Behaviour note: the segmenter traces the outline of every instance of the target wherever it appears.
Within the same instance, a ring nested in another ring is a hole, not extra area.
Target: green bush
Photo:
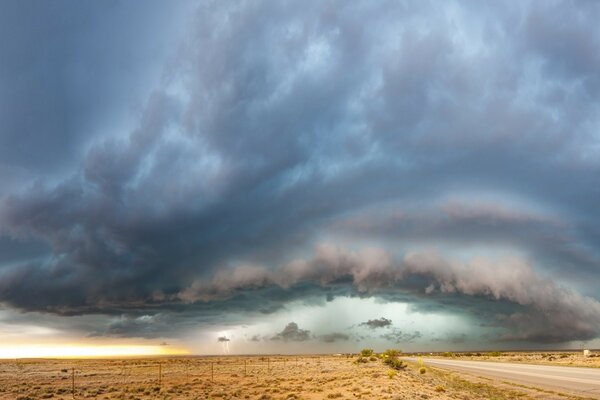
[[[367,363],[368,361],[368,359],[363,357],[356,358],[355,363],[359,364],[357,363]]]
[[[492,351],[494,352],[490,352],[489,355],[491,357],[497,357],[501,356],[501,352],[497,351]]]
[[[421,374],[425,374],[426,373],[426,369],[425,367],[421,367],[419,370],[420,375]]]
[[[388,357],[396,357],[400,356],[402,352],[401,350],[393,349],[387,349],[383,354],[383,356]]]
[[[373,349],[363,349],[362,351],[361,349],[360,356],[363,357],[368,357],[372,356],[374,352]]]
[[[403,370],[408,366],[401,360],[397,358],[393,357],[392,358],[388,358],[383,361],[387,365],[391,368],[397,370]]]

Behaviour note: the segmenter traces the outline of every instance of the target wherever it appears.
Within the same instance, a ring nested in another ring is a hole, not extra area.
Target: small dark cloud
[[[219,337],[218,337],[217,341],[220,342],[230,342],[230,339],[225,336],[221,336]]]
[[[272,337],[271,340],[294,341],[306,341],[310,339],[310,331],[301,329],[298,326],[295,322],[290,322],[283,330]]]
[[[393,342],[396,344],[407,343],[413,341],[422,337],[422,334],[418,331],[410,332],[404,332],[398,329],[394,329],[393,331],[385,334],[380,335],[380,338]]]
[[[384,317],[382,317],[382,318],[369,320],[358,325],[361,326],[365,326],[371,329],[375,329],[379,328],[388,327],[392,325],[392,321],[391,320]]]
[[[318,339],[323,342],[328,343],[332,343],[338,341],[346,341],[350,340],[350,336],[349,335],[344,333],[335,332],[333,333],[325,334],[318,336]]]

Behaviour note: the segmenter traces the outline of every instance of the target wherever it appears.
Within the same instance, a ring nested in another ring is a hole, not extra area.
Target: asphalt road
[[[561,392],[576,394],[582,396],[600,399],[600,368],[566,367],[496,362],[451,360],[439,359],[428,359],[423,359],[425,366],[433,366],[468,373],[479,376],[497,379],[501,381],[512,382],[523,385]]]

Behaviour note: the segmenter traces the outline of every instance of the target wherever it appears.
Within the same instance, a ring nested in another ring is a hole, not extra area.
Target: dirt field
[[[592,351],[591,357],[584,357],[582,352],[566,352],[476,352],[450,353],[416,354],[416,356],[422,355],[427,357],[444,358],[454,358],[459,360],[488,361],[508,362],[547,365],[573,366],[582,367],[600,368],[600,351]]]
[[[94,398],[99,399],[335,399],[519,399],[563,399],[571,397],[501,384],[432,369],[421,371],[420,365],[412,364],[403,371],[394,371],[378,359],[363,363],[355,363],[356,357],[337,356],[233,357],[194,357],[112,360],[20,360],[0,361],[0,399],[7,400]]]

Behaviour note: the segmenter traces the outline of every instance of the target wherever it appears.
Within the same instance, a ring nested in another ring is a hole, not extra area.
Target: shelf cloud
[[[600,261],[600,142],[598,136],[600,93],[599,4],[592,2],[464,2],[240,2],[183,1],[171,8],[154,1],[144,6],[56,2],[29,7],[10,1],[0,4],[0,58],[0,87],[0,182],[0,306],[14,319],[43,317],[44,323],[96,337],[191,338],[197,328],[212,346],[229,339],[210,330],[268,324],[247,334],[292,346],[296,342],[351,344],[361,329],[388,343],[445,340],[449,346],[464,343],[451,338],[479,335],[484,345],[567,346],[574,341],[600,338],[600,295],[597,284]],[[467,316],[473,325],[435,334],[403,324],[404,315],[361,314],[346,325],[320,327],[319,321],[297,320],[294,307],[309,304],[325,308],[338,297],[406,304],[414,314]],[[286,325],[273,317],[284,309],[290,316]]]

